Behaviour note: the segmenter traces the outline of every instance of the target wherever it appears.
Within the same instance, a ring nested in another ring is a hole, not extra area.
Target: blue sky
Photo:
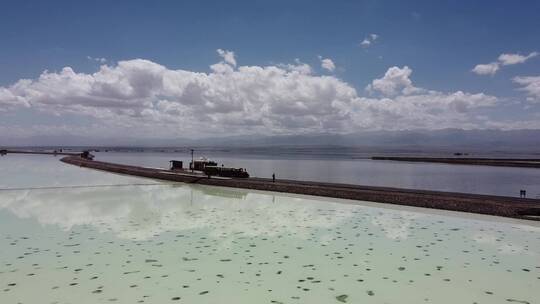
[[[102,64],[114,67],[118,61],[144,59],[172,70],[211,73],[209,66],[221,60],[217,48],[233,52],[238,66],[256,66],[260,67],[309,64],[312,77],[334,77],[356,90],[357,97],[384,98],[364,90],[374,79],[381,79],[391,67],[410,68],[412,72],[409,77],[415,87],[446,94],[460,91],[472,94],[481,93],[498,98],[497,105],[487,105],[481,109],[472,109],[467,115],[477,117],[470,119],[451,117],[452,122],[441,125],[458,128],[461,120],[465,128],[485,128],[498,126],[476,122],[478,116],[488,116],[491,121],[505,120],[504,128],[520,128],[511,121],[523,120],[531,122],[524,127],[535,128],[534,122],[538,117],[540,96],[535,96],[536,78],[517,83],[515,77],[540,76],[540,57],[533,53],[540,51],[540,2],[535,1],[211,1],[3,1],[0,13],[0,87],[8,89],[21,79],[37,80],[42,72],[60,73],[65,66],[77,73],[91,74],[97,72]],[[30,135],[29,122],[37,121],[46,125],[68,126],[74,121],[100,122],[106,115],[80,111],[60,112],[42,105],[54,103],[28,99],[28,90],[19,94],[28,101],[23,108],[13,109],[13,89],[8,106],[0,104],[0,116],[10,123],[11,133],[16,125],[22,136]],[[311,123],[317,120],[318,128],[291,128],[269,116],[253,118],[277,133],[303,133],[327,131],[330,121],[303,112]],[[502,54],[533,56],[520,63],[506,65],[496,59]],[[500,68],[494,74],[480,75],[471,71],[475,65],[494,63]],[[388,129],[387,123],[359,124],[358,120],[370,120],[357,117],[353,129]],[[159,92],[151,96],[166,96],[167,101],[185,104],[185,95],[172,96]],[[330,59],[336,67],[333,71],[322,69],[319,56]],[[302,92],[299,106],[309,107],[309,100],[302,100],[308,93]],[[332,119],[348,119],[340,107],[340,114]],[[414,125],[410,128],[434,128],[434,125]],[[260,133],[260,129],[248,128],[248,133]],[[224,118],[206,117],[218,125],[217,121]],[[369,46],[361,46],[365,38],[371,42]],[[347,111],[360,111],[353,104]],[[186,130],[186,134],[198,136],[197,132]],[[438,107],[427,112],[445,110]],[[397,129],[409,128],[405,123]],[[372,41],[370,34],[376,34],[376,39]],[[351,131],[338,127],[339,132]],[[102,62],[91,58],[105,58]],[[240,133],[231,129],[232,134]]]

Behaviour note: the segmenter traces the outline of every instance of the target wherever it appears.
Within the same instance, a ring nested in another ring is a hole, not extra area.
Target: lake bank
[[[452,158],[426,157],[397,157],[379,156],[370,157],[373,160],[386,160],[390,161],[413,162],[438,163],[453,164],[470,165],[493,166],[510,167],[533,168],[540,168],[540,159],[536,159],[502,158],[472,158],[456,157]]]

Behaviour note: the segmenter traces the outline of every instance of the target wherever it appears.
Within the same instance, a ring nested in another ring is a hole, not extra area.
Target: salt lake
[[[67,165],[50,156],[28,156],[8,155],[0,159],[0,263],[0,303],[355,303],[536,303],[540,297],[540,224],[536,222],[352,201],[236,189],[169,183],[118,175]]]

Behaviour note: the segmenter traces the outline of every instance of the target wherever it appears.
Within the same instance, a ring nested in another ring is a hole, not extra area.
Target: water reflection
[[[381,212],[374,216],[370,223],[381,228],[381,232],[382,230],[388,238],[396,240],[406,240],[410,233],[410,229],[416,219],[424,216],[423,214],[404,211],[393,213]]]
[[[297,198],[289,198],[285,200],[279,196],[206,186],[166,185],[147,186],[112,186],[62,189],[60,196],[58,190],[36,190],[4,191],[0,197],[0,208],[8,210],[19,218],[32,218],[44,225],[56,225],[66,232],[77,225],[91,225],[96,227],[102,232],[112,231],[118,238],[144,240],[166,231],[176,231],[194,229],[208,229],[211,236],[240,233],[247,236],[292,234],[300,238],[306,238],[309,234],[309,230],[315,227],[333,227],[352,215],[351,211],[359,207],[344,204],[336,210],[320,202]]]
[[[203,186],[165,184],[161,185],[136,185],[0,191],[0,280],[10,283],[0,291],[0,297],[10,303],[100,303],[114,301],[121,303],[151,302],[164,303],[179,298],[188,303],[291,303],[338,303],[345,297],[352,303],[374,302],[387,303],[421,303],[430,298],[433,303],[500,303],[513,302],[530,303],[536,298],[540,233],[538,227],[500,222],[489,216],[490,221],[470,219],[405,210],[384,209],[379,206],[357,205],[319,200],[308,197]]]
[[[113,174],[95,170],[84,169],[71,165],[60,162],[60,157],[56,157],[48,155],[24,155],[10,154],[0,158],[0,168],[2,175],[0,179],[0,189],[17,189],[43,187],[60,187],[77,186],[110,185],[145,184],[161,184],[158,181],[122,175]]]

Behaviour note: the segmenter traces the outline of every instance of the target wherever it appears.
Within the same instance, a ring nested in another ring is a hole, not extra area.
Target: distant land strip
[[[0,150],[0,154],[32,154],[53,155],[73,156],[77,156],[81,154],[81,152],[73,152],[47,151],[43,151],[23,150]]]
[[[274,182],[270,179],[258,178],[236,179],[211,178],[198,174],[176,174],[172,171],[154,168],[149,168],[83,159],[75,156],[69,156],[61,159],[62,162],[78,166],[122,174],[163,180],[217,186],[299,194],[392,204],[483,214],[533,220],[540,220],[540,199],[534,199],[461,193],[379,187],[305,181],[281,180]]]
[[[529,168],[540,168],[540,159],[526,159],[504,158],[463,158],[459,157],[451,158],[418,157],[394,157],[378,156],[374,156],[370,158],[373,160],[387,160],[391,161],[414,162],[425,162],[436,163],[457,164],[476,165],[493,166],[516,167]]]

